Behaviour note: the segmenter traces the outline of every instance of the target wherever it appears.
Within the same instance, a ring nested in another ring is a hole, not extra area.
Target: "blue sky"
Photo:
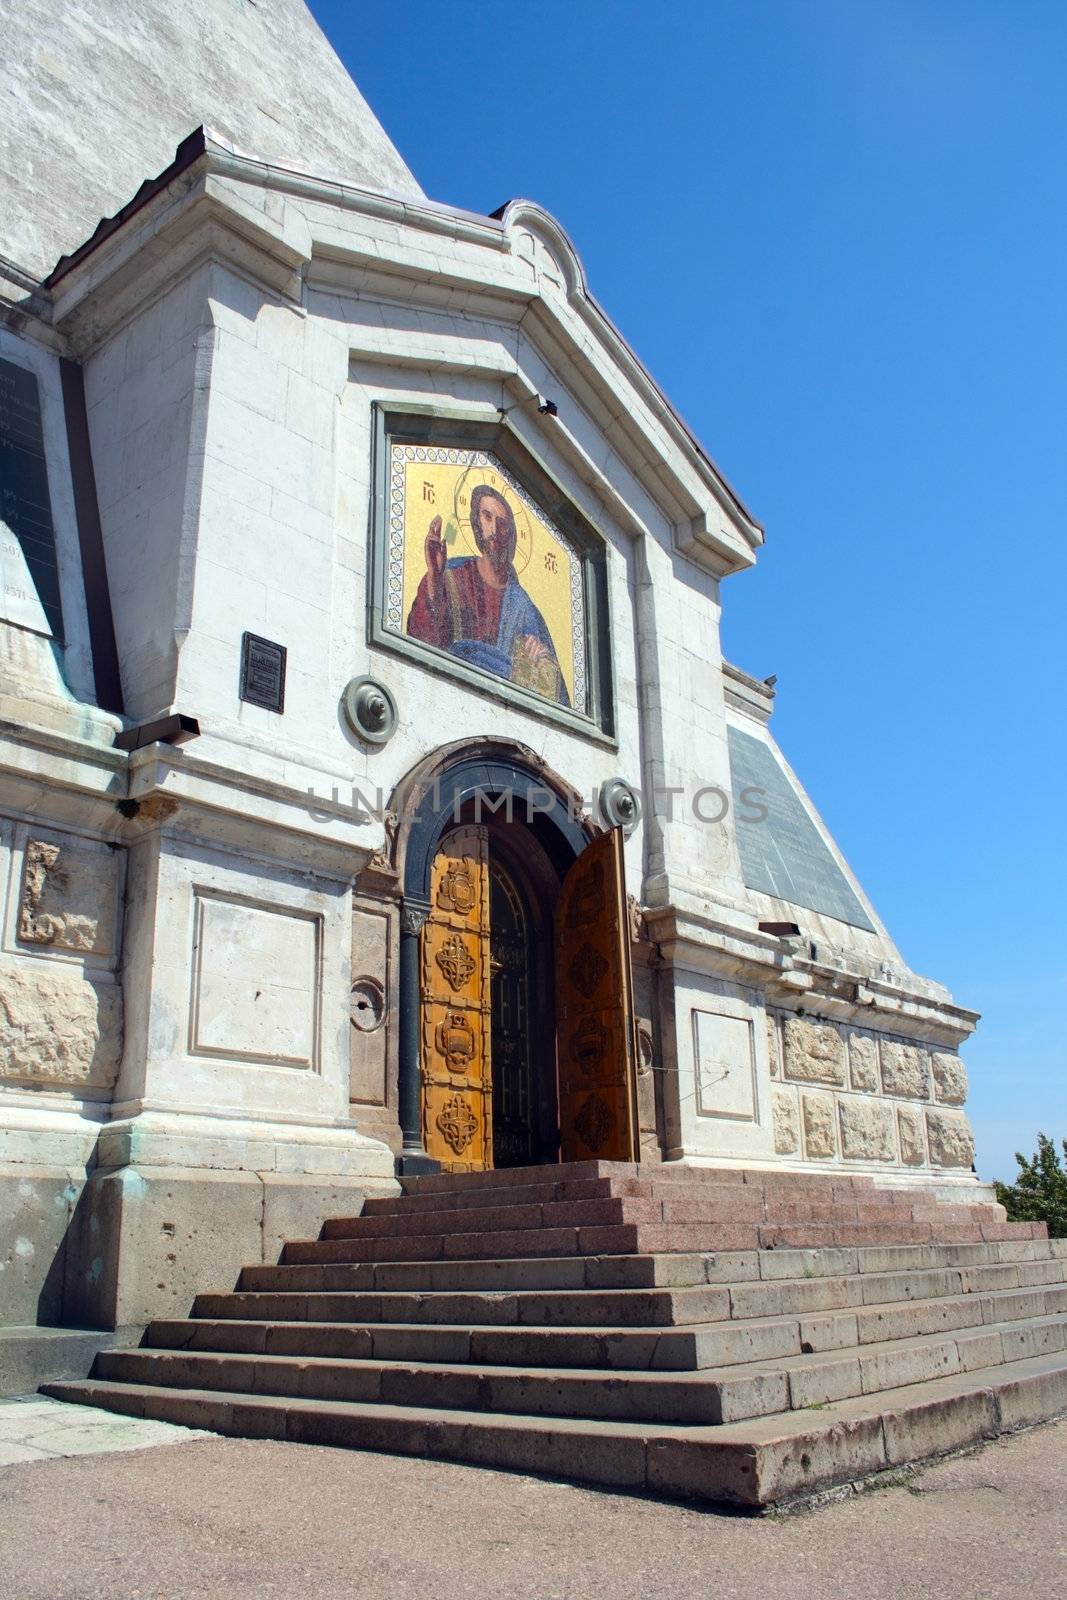
[[[564,223],[584,260],[592,289],[768,532],[758,569],[724,585],[724,646],[731,659],[758,675],[779,674],[776,734],[909,962],[985,1015],[967,1049],[981,1175],[1011,1176],[1014,1149],[1033,1150],[1037,1130],[1067,1136],[1067,881],[1063,830],[1067,316],[1067,6],[1054,0],[678,0],[670,7],[604,0],[432,4],[312,0],[312,8],[395,143],[431,197],[486,213],[517,194],[537,199]]]

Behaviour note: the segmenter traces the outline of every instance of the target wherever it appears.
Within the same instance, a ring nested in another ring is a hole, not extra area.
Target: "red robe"
[[[503,589],[490,586],[482,577],[474,560],[451,562],[438,580],[436,601],[430,600],[427,574],[422,577],[408,617],[407,630],[413,637],[447,650],[459,637],[495,645],[498,639]]]

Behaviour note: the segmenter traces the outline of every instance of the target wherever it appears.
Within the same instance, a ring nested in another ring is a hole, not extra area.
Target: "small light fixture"
[[[514,411],[535,405],[539,414],[555,418],[558,414],[558,405],[554,400],[540,393],[536,393],[526,399],[507,407],[501,406],[498,413],[502,418]]]

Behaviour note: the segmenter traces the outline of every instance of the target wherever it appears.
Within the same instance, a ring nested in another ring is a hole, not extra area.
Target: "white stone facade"
[[[652,1159],[842,1167],[974,1191],[960,1044],[976,1021],[939,986],[910,973],[799,787],[793,792],[866,924],[863,928],[747,885],[732,804],[717,822],[695,814],[693,795],[731,792],[731,727],[779,758],[768,729],[770,691],[723,664],[718,638],[722,580],[752,564],[763,535],[589,295],[580,263],[555,220],[525,201],[491,219],[263,163],[209,135],[160,187],[37,290],[10,280],[19,333],[0,333],[0,354],[39,375],[67,644],[1,621],[0,746],[0,1206],[15,1226],[0,1233],[0,1319],[137,1324],[207,1287],[227,1288],[242,1261],[272,1258],[281,1240],[393,1183],[397,1122],[397,959],[401,904],[390,820],[356,813],[351,794],[388,796],[438,749],[477,741],[524,748],[583,797],[620,774],[641,793],[644,811],[626,846],[628,888],[643,910],[634,950],[644,1055],[640,1094],[643,1150]],[[368,630],[375,415],[383,408],[507,427],[605,543],[615,730],[580,729],[381,648]],[[99,710],[59,381],[61,356],[81,366],[123,701],[122,715]],[[283,715],[238,697],[243,633],[279,641],[289,653]],[[399,706],[399,731],[382,747],[356,738],[339,709],[346,683],[366,673],[386,683]],[[120,750],[115,734],[177,714],[197,719],[199,738]],[[539,414],[535,397],[551,396],[558,415]]]

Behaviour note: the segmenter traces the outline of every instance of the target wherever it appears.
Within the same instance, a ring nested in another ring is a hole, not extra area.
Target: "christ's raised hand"
[[[427,588],[431,601],[436,600],[440,580],[444,574],[448,559],[447,547],[442,536],[442,518],[438,515],[431,521],[425,543],[425,556],[427,568]]]

